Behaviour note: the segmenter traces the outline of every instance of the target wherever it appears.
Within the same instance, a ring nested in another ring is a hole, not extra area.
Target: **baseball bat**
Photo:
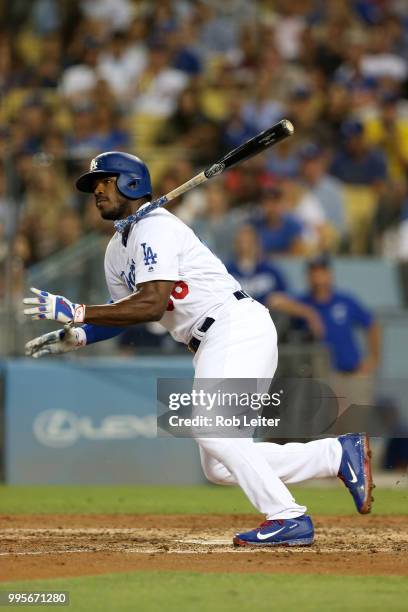
[[[277,144],[294,133],[294,128],[292,123],[288,119],[283,119],[268,129],[263,131],[236,148],[229,152],[217,161],[191,179],[167,194],[153,201],[146,207],[132,215],[131,221],[137,221],[156,209],[165,205],[170,201],[212,178],[223,173],[227,169],[231,168],[239,163],[252,157]]]

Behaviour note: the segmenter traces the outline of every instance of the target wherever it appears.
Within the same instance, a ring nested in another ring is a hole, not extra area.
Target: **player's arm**
[[[375,371],[379,367],[381,356],[381,329],[379,323],[374,317],[372,313],[363,306],[357,302],[353,303],[354,317],[354,321],[366,329],[367,345],[367,353],[366,357],[358,369],[359,374],[368,375]]]
[[[167,308],[171,292],[174,287],[174,281],[167,281],[156,280],[139,284],[137,292],[118,301],[111,304],[98,306],[85,306],[84,321],[92,324],[114,326],[126,326],[155,321],[159,321],[163,316]]]
[[[381,356],[381,328],[373,313],[355,298],[349,295],[348,300],[348,305],[351,315],[353,324],[366,329],[367,349],[367,355],[358,369],[357,373],[365,375],[370,374],[378,368]]]
[[[381,350],[381,329],[379,323],[374,319],[367,329],[367,356],[359,368],[359,374],[370,374],[378,368],[380,362]]]
[[[316,310],[300,301],[290,297],[282,293],[272,293],[268,299],[268,304],[269,308],[278,310],[287,314],[292,317],[304,319],[307,323],[313,334],[317,338],[322,338],[324,335],[324,328],[322,320]]]
[[[85,323],[98,326],[123,327],[135,324],[160,320],[167,308],[171,292],[174,286],[174,281],[153,280],[138,285],[138,292],[115,302],[103,305],[87,305],[74,303],[62,296],[55,295],[48,292],[32,288],[31,290],[37,297],[25,298],[23,303],[30,308],[24,308],[24,314],[29,316],[33,319],[49,319],[59,321],[65,324],[74,323]]]

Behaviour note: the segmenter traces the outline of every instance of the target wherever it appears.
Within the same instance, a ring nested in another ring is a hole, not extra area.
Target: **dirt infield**
[[[408,575],[408,516],[380,517],[376,516],[360,517],[314,517],[316,532],[315,545],[307,548],[234,549],[230,540],[235,531],[255,527],[258,518],[251,515],[174,515],[170,516],[86,515],[0,515],[0,581],[85,575],[142,570],[186,570],[206,572],[268,572],[361,575]]]

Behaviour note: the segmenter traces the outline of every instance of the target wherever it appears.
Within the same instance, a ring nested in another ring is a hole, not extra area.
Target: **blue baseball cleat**
[[[259,527],[244,533],[236,534],[233,539],[233,546],[308,546],[312,544],[314,540],[314,531],[313,524],[310,517],[305,515],[292,519],[270,520],[263,522]]]
[[[349,490],[354,500],[358,512],[365,515],[371,511],[371,503],[373,500],[371,493],[373,488],[371,466],[371,452],[369,446],[369,440],[367,434],[361,433],[359,434],[348,434],[338,437],[340,443],[343,451],[338,476]]]

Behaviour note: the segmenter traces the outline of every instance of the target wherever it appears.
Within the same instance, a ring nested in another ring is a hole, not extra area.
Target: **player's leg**
[[[289,443],[281,445],[273,443],[263,442],[256,444],[262,454],[278,475],[285,483],[292,484],[315,478],[333,477],[338,475],[342,453],[342,448],[340,442],[335,438],[327,438],[303,443]]]
[[[195,357],[196,379],[217,379],[248,378],[270,381],[274,374],[277,363],[276,331],[267,310],[260,305],[249,300],[231,303],[231,308],[226,308],[207,334]],[[201,456],[206,459],[204,469],[208,474],[208,466],[216,466],[216,462],[221,462],[246,494],[255,507],[270,520],[302,516],[307,508],[296,503],[290,492],[274,471],[251,438],[200,438],[198,442],[201,450]]]
[[[262,455],[257,451],[256,446],[251,439],[245,438],[234,439],[202,438],[198,440],[202,456],[206,457],[205,465],[208,465],[208,455],[214,461],[213,466],[220,462],[231,476],[230,485],[235,483],[240,486],[254,506],[269,520],[274,520],[299,517],[305,513],[306,507],[296,503],[291,493],[269,465]],[[216,480],[216,476],[211,478],[212,481]],[[208,476],[208,470],[204,469]]]
[[[215,484],[224,485],[236,485],[238,484],[235,478],[230,471],[226,468],[224,464],[219,461],[201,446],[199,446],[201,465],[205,476],[207,480]]]
[[[252,543],[273,545],[280,544],[310,544],[313,540],[313,526],[309,517],[297,513],[307,509],[296,504],[282,481],[292,483],[316,477],[339,475],[343,479],[347,478],[349,466],[354,466],[358,478],[353,477],[346,485],[350,490],[360,512],[369,512],[366,500],[370,499],[371,485],[367,467],[367,453],[368,443],[362,435],[352,435],[339,440],[335,439],[318,440],[305,444],[278,445],[270,443],[255,443],[251,440],[233,440],[232,444],[222,443],[218,440],[199,440],[203,469],[209,480],[222,484],[239,484],[254,505],[270,519],[265,525],[245,534],[238,534],[234,541],[238,544]],[[273,336],[275,332],[268,331],[268,324],[258,309],[258,313],[247,313],[246,319],[234,316],[214,327],[212,336],[207,336],[195,360],[197,378],[254,378],[268,378],[276,369],[277,351],[269,352],[274,342],[266,343],[265,339]],[[284,526],[275,529],[279,515],[277,509],[279,505],[284,509],[279,516],[294,516],[279,522]],[[252,319],[257,324],[251,325],[251,314],[255,315]],[[251,470],[256,472],[258,476],[250,475]],[[263,331],[258,338],[258,333],[263,326]],[[268,482],[262,479],[268,474]],[[269,511],[261,510],[269,506]],[[251,333],[245,335],[245,330]]]
[[[332,477],[338,475],[342,454],[342,446],[336,438],[328,438],[304,443],[288,443],[283,445],[266,442],[256,443],[256,448],[263,456],[274,471],[275,475],[285,483],[292,484],[315,478]],[[237,484],[236,480],[225,466],[200,449],[202,467],[206,476],[211,482],[228,485]]]

